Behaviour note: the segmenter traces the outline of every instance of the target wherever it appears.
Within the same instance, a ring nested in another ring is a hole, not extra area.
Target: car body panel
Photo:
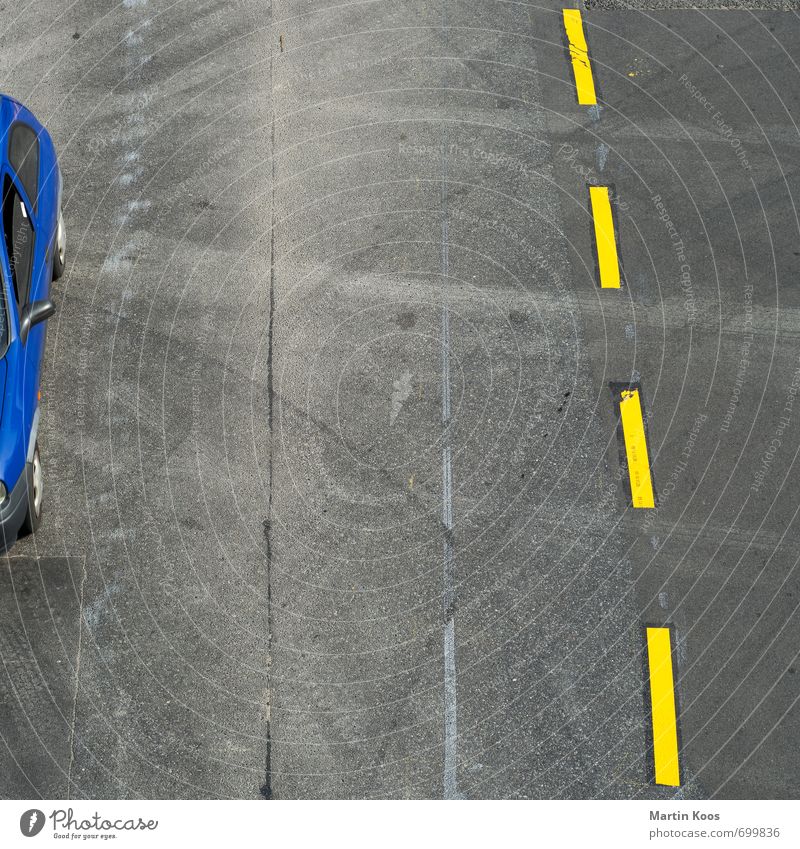
[[[53,271],[53,263],[62,185],[55,149],[49,134],[28,109],[10,97],[0,94],[0,187],[4,187],[8,176],[23,200],[34,231],[31,280],[27,303],[49,298]],[[32,326],[23,345],[20,336],[21,315],[17,305],[8,253],[4,237],[0,242],[0,267],[8,328],[6,348],[0,354],[3,363],[0,373],[3,384],[2,405],[0,409],[0,477],[9,492],[8,501],[25,471],[25,466],[36,438],[41,368],[46,334],[46,322]],[[8,157],[10,132],[18,121],[32,128],[38,138],[39,150],[38,190],[36,199],[29,198]],[[5,504],[0,504],[0,548],[14,541],[19,528],[12,527],[18,516],[5,523],[3,516]]]

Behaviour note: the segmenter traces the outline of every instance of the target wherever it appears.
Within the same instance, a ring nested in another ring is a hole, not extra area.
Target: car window
[[[12,126],[9,141],[8,157],[12,167],[19,177],[22,186],[35,210],[37,205],[38,191],[39,161],[39,143],[35,132],[28,126],[20,122]]]
[[[21,196],[10,178],[6,176],[3,188],[2,217],[5,245],[12,276],[13,287],[19,312],[27,302],[30,290],[34,241],[34,233],[29,213]]]
[[[6,306],[6,299],[1,291],[0,294],[0,354],[2,354],[6,347],[8,340],[8,324]]]

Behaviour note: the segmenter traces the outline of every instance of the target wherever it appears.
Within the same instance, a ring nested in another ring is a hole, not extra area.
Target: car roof
[[[21,121],[30,126],[36,133],[39,139],[40,155],[40,167],[51,168],[55,157],[54,148],[49,134],[46,129],[36,118],[30,110],[13,97],[0,93],[0,168],[11,168],[9,157],[8,133],[14,123]]]

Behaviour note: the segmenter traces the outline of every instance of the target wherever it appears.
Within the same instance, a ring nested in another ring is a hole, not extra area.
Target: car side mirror
[[[26,305],[23,310],[20,323],[20,340],[23,345],[26,343],[29,332],[32,327],[48,319],[55,314],[55,304],[49,299],[42,299]]]

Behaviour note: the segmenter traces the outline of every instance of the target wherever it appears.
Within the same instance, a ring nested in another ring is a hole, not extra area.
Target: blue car
[[[6,550],[20,535],[34,532],[40,523],[42,511],[42,468],[37,437],[39,421],[40,377],[45,340],[46,320],[56,312],[50,297],[51,281],[63,274],[65,259],[65,231],[61,208],[62,180],[53,143],[49,134],[28,109],[10,97],[0,95],[0,179],[2,191],[0,266],[2,271],[2,293],[0,297],[0,550]]]

